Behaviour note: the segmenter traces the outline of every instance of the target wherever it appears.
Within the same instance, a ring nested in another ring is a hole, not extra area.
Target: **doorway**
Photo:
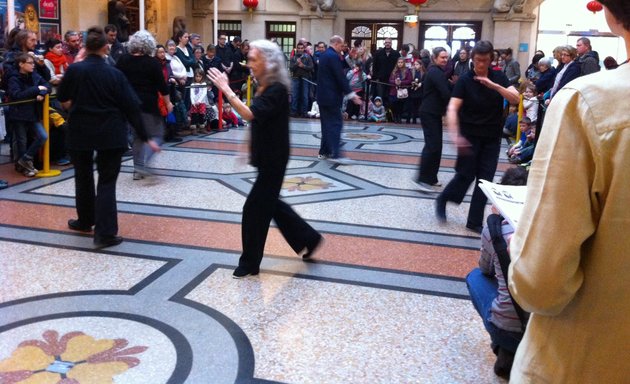
[[[346,25],[345,41],[351,46],[356,40],[361,39],[365,47],[370,49],[372,55],[380,48],[384,46],[383,42],[387,38],[392,39],[392,49],[399,50],[403,40],[403,22],[391,21],[392,22],[371,20],[347,20]]]

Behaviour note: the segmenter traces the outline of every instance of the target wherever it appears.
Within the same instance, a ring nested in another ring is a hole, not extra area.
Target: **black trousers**
[[[97,150],[96,161],[98,180],[95,190],[94,175],[94,151],[83,151],[71,150],[70,154],[75,172],[75,197],[78,220],[84,225],[95,225],[95,237],[105,238],[117,235],[118,231],[116,196],[116,184],[121,166],[121,160],[125,149],[112,149],[108,150]]]
[[[467,221],[467,225],[477,227],[482,226],[485,207],[487,200],[485,195],[478,186],[479,180],[482,179],[492,181],[494,177],[499,157],[501,138],[472,136],[468,135],[464,135],[471,145],[471,148],[458,149],[458,155],[455,169],[456,173],[454,177],[445,188],[440,197],[460,205],[471,183],[475,180],[475,186],[472,197]]]
[[[259,166],[258,175],[251,191],[247,198],[243,208],[242,227],[242,240],[243,252],[239,260],[239,266],[252,270],[258,270],[263,257],[264,249],[271,220],[273,219],[284,237],[293,250],[298,253],[306,247],[310,248],[319,240],[320,234],[300,217],[289,205],[279,199],[281,188],[283,182],[286,165],[279,165],[275,166]]]
[[[418,181],[432,185],[438,182],[438,175],[441,159],[443,143],[443,133],[442,116],[437,114],[422,112],[420,116],[425,144],[422,150],[419,175]]]

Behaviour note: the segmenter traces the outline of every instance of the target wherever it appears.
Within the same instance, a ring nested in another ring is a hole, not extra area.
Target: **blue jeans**
[[[43,125],[39,122],[11,121],[14,131],[14,141],[17,155],[16,160],[25,155],[28,159],[33,159],[40,148],[44,145],[48,138],[48,136]],[[29,131],[33,133],[35,137],[30,146],[27,147],[28,137]]]
[[[496,277],[484,275],[479,268],[475,268],[467,275],[466,280],[472,303],[482,319],[484,325],[491,338],[493,349],[497,346],[514,353],[516,350],[522,338],[523,334],[519,332],[506,331],[498,327],[489,320],[490,318],[492,303],[498,294],[498,286]]]
[[[292,90],[291,103],[291,113],[294,114],[306,115],[308,109],[309,93],[309,83],[301,78],[292,78],[291,81]],[[298,106],[300,108],[298,111]]]
[[[322,136],[319,154],[327,156],[330,158],[337,158],[342,157],[340,146],[341,138],[341,132],[343,125],[343,118],[340,106],[320,106],[320,117]]]

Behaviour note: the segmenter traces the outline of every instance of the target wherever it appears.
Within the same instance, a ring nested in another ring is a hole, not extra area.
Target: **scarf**
[[[54,66],[55,74],[58,75],[62,74],[61,70],[62,66],[63,68],[64,73],[67,69],[68,65],[65,55],[57,55],[50,51],[49,51],[45,54],[45,58],[49,60],[53,65]]]

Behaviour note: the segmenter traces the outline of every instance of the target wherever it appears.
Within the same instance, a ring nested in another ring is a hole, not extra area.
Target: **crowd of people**
[[[75,168],[77,218],[68,220],[69,229],[93,233],[96,247],[114,246],[124,241],[118,234],[115,192],[122,155],[132,148],[135,180],[151,177],[149,162],[164,140],[174,140],[187,127],[193,133],[251,122],[250,161],[259,173],[243,208],[242,231],[243,252],[233,276],[238,279],[259,273],[269,225],[272,218],[295,252],[308,260],[322,243],[322,236],[278,197],[289,157],[289,116],[316,116],[321,119],[322,136],[319,157],[338,164],[349,164],[340,147],[344,113],[348,118],[413,123],[420,117],[425,140],[417,182],[421,192],[437,193],[435,216],[444,223],[448,201],[460,205],[473,181],[474,186],[466,227],[483,235],[480,266],[467,277],[472,300],[489,333],[497,359],[494,372],[517,382],[548,381],[621,382],[627,378],[628,302],[617,299],[629,293],[626,277],[608,272],[627,270],[625,241],[618,236],[619,223],[629,222],[623,205],[628,179],[625,172],[628,119],[621,111],[629,88],[621,81],[629,66],[605,60],[606,68],[615,68],[619,75],[607,73],[584,77],[600,71],[599,57],[586,36],[554,50],[552,60],[539,50],[523,73],[511,49],[498,51],[485,39],[458,51],[453,59],[445,46],[419,52],[407,43],[397,52],[389,39],[372,55],[359,39],[350,47],[337,35],[315,45],[301,40],[287,59],[278,45],[266,40],[250,41],[222,36],[204,48],[199,35],[180,30],[162,47],[146,30],[135,33],[124,44],[118,40],[115,25],[89,28],[84,41],[73,31],[45,43],[45,55],[35,53],[37,36],[29,30],[14,30],[8,35],[9,48],[2,63],[2,84],[8,102],[35,101],[9,105],[7,116],[16,170],[30,177],[37,174],[35,163],[38,150],[48,138],[41,124],[41,104],[47,94],[58,96],[51,106],[60,117],[54,125],[65,131],[67,143],[59,152],[60,165],[70,157]],[[480,179],[493,180],[504,134],[516,137],[507,154],[511,164],[532,163],[529,175],[526,166],[506,170],[502,184],[529,185],[524,215],[517,229],[493,215],[484,229],[486,198],[478,185]],[[623,37],[630,52],[630,7],[620,0],[601,0],[612,31]],[[441,159],[443,116],[457,150],[456,175],[443,189],[437,177]],[[246,77],[251,72],[255,80],[255,97],[250,107],[242,100]],[[547,120],[537,156],[535,152],[545,116]],[[504,262],[508,247],[512,252],[508,275]],[[225,109],[217,111],[218,94],[224,95]],[[574,170],[571,183],[565,182],[564,173]],[[514,301],[531,313],[528,321]],[[93,166],[100,175],[95,188]],[[619,332],[595,332],[595,327]],[[569,240],[559,241],[567,233],[572,233]],[[512,106],[506,120],[504,111]]]

